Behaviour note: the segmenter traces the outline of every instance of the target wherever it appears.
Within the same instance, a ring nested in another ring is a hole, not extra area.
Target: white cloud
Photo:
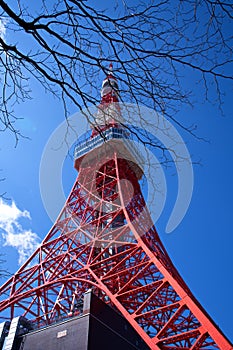
[[[6,32],[6,20],[0,18],[0,37],[4,39]]]
[[[27,210],[21,211],[16,205],[14,201],[10,204],[6,203],[0,197],[0,231],[4,240],[3,245],[13,247],[17,249],[19,256],[18,263],[21,265],[34,251],[38,247],[39,243],[39,236],[30,229],[26,229],[18,222],[22,218],[30,219],[30,214]]]

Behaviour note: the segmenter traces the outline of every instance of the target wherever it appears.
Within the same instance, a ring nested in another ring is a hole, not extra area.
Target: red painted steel
[[[64,207],[54,225],[40,246],[29,259],[0,289],[1,296],[0,309],[3,317],[11,318],[20,313],[40,326],[52,323],[57,319],[79,313],[77,305],[87,290],[91,288],[95,294],[121,312],[140,335],[151,349],[164,349],[168,350],[181,349],[218,349],[227,350],[233,347],[194,297],[172,263],[154,227],[144,200],[139,183],[141,172],[137,165],[131,161],[123,159],[116,143],[112,143],[112,147],[101,146],[97,161],[93,154],[84,162],[78,163],[79,171],[78,176]]]

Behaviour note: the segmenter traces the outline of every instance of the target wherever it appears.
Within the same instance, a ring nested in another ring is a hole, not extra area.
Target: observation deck
[[[74,156],[75,168],[79,171],[80,166],[93,161],[98,160],[101,154],[103,153],[111,156],[113,152],[117,153],[117,157],[127,159],[130,165],[133,166],[139,180],[143,174],[143,169],[144,159],[138,151],[133,141],[133,137],[131,133],[123,128],[117,127],[109,127],[108,129],[101,131],[95,136],[93,137],[88,133],[84,135],[84,139],[78,142],[75,147]]]

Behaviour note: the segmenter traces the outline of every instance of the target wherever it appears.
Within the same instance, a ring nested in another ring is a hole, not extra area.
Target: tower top
[[[107,104],[113,102],[119,102],[119,98],[118,100],[119,95],[119,91],[117,79],[114,75],[113,70],[113,66],[112,61],[109,65],[109,69],[108,73],[106,77],[103,81],[102,83],[101,96],[101,104]]]
[[[101,94],[101,99],[96,116],[94,124],[93,136],[97,134],[99,130],[104,130],[112,126],[116,126],[122,123],[123,121],[120,108],[119,101],[119,91],[118,82],[113,72],[113,66],[112,61],[109,65],[109,69],[107,74],[105,78],[102,83]]]
[[[113,66],[112,61],[109,65],[109,74],[110,76],[113,72]]]

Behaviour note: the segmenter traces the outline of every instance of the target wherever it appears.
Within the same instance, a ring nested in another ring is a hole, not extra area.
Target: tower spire
[[[110,75],[113,71],[113,64],[114,63],[110,62],[109,67],[109,73]]]
[[[114,75],[113,70],[113,66],[112,61],[109,65],[109,69],[108,73],[106,77],[103,81],[102,83],[101,94],[101,103],[102,105],[106,104],[119,102],[119,89],[117,79]]]
[[[105,78],[102,83],[101,92],[101,99],[94,125],[94,130],[93,128],[92,137],[103,131],[111,127],[118,127],[119,124],[122,124],[123,120],[120,107],[119,100],[119,88],[117,79],[113,72],[113,66],[112,61],[109,65],[109,69],[107,74]]]

